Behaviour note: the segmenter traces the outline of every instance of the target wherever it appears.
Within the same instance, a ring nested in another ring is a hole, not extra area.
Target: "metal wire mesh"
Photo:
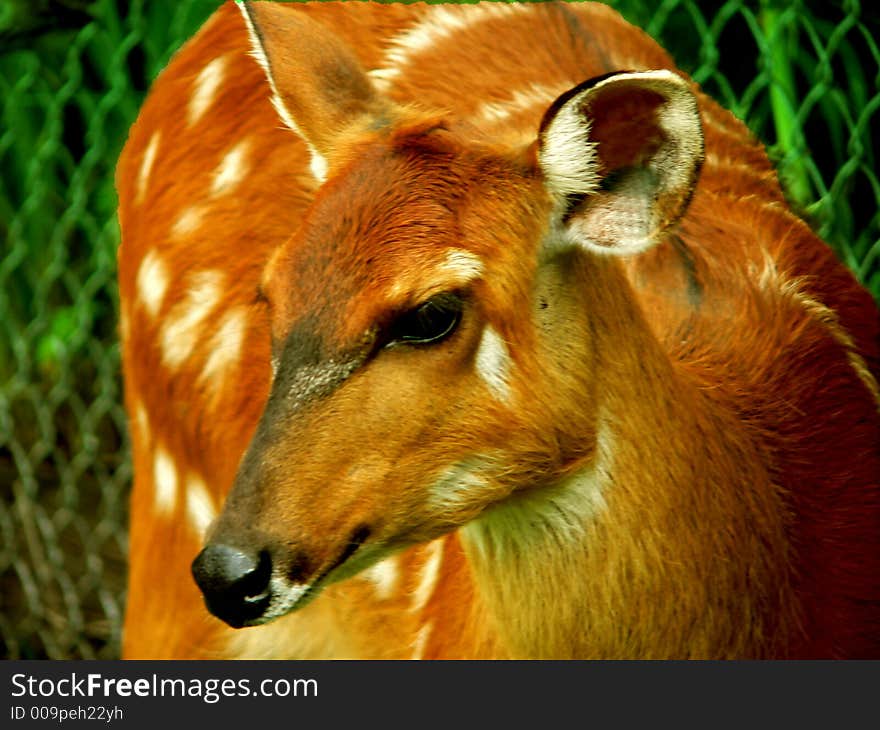
[[[124,593],[127,491],[131,475],[119,370],[115,252],[118,240],[112,170],[148,84],[180,43],[218,3],[102,2],[15,2],[0,6],[0,94],[3,100],[0,133],[0,230],[5,243],[0,268],[0,639],[0,654],[13,658],[109,658],[117,655]]]
[[[120,384],[115,263],[117,236],[113,166],[147,87],[177,46],[194,31],[219,2],[148,3],[144,0],[0,0],[0,230],[4,242],[0,264],[0,656],[11,658],[111,658],[118,655],[124,591],[127,495],[131,472]],[[880,102],[880,55],[877,44],[878,15],[856,2],[704,2],[665,0],[648,9],[636,0],[616,0],[612,4],[658,39],[704,88],[749,123],[777,159],[791,200],[880,299],[880,188],[875,169],[876,146],[870,134]]]

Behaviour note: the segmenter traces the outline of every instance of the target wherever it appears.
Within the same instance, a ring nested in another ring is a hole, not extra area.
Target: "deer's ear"
[[[539,136],[539,162],[547,188],[558,200],[565,242],[604,252],[623,254],[639,252],[656,243],[683,215],[695,186],[703,158],[703,137],[697,102],[686,80],[669,71],[619,73],[586,82],[562,95],[545,114]]]
[[[323,178],[326,171],[326,157],[331,155],[341,132],[354,124],[384,115],[384,106],[353,52],[325,26],[309,17],[292,5],[264,2],[238,2],[249,31],[253,55],[265,71],[272,93],[272,101],[283,122],[305,140],[312,153],[312,168],[318,178]]]

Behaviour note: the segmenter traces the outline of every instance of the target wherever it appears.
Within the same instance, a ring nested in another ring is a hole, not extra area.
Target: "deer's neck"
[[[519,492],[463,529],[463,538],[480,594],[512,656],[646,657],[757,656],[779,648],[766,646],[766,637],[780,634],[774,622],[792,621],[783,524],[776,494],[748,435],[734,416],[686,378],[649,331],[617,263],[581,261],[566,276],[577,276],[583,296],[581,329],[591,351],[590,391],[579,406],[585,417],[568,421],[592,442],[584,457],[553,485]]]

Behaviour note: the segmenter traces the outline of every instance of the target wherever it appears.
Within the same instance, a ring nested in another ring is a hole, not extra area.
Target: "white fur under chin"
[[[516,494],[484,512],[481,516],[464,527],[461,533],[482,558],[499,558],[511,551],[522,552],[533,548],[535,542],[550,542],[561,548],[577,544],[585,538],[591,525],[604,514],[607,508],[605,492],[610,472],[613,449],[611,432],[604,417],[599,417],[595,454],[590,462],[553,485],[535,489],[520,495]]]

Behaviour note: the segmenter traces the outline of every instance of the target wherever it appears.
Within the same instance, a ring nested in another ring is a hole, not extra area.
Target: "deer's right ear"
[[[684,213],[694,189],[703,157],[703,136],[697,103],[688,82],[668,70],[640,72],[621,72],[587,82],[562,95],[545,114],[539,137],[539,162],[547,190],[558,200],[565,243],[605,253],[624,254],[639,252],[657,243]]]
[[[326,159],[334,151],[334,144],[343,130],[360,121],[384,115],[384,105],[352,51],[327,28],[294,7],[268,2],[238,2],[249,31],[253,55],[265,71],[272,93],[272,101],[283,122],[305,140],[312,154],[312,170],[317,178],[322,179],[326,176]]]

